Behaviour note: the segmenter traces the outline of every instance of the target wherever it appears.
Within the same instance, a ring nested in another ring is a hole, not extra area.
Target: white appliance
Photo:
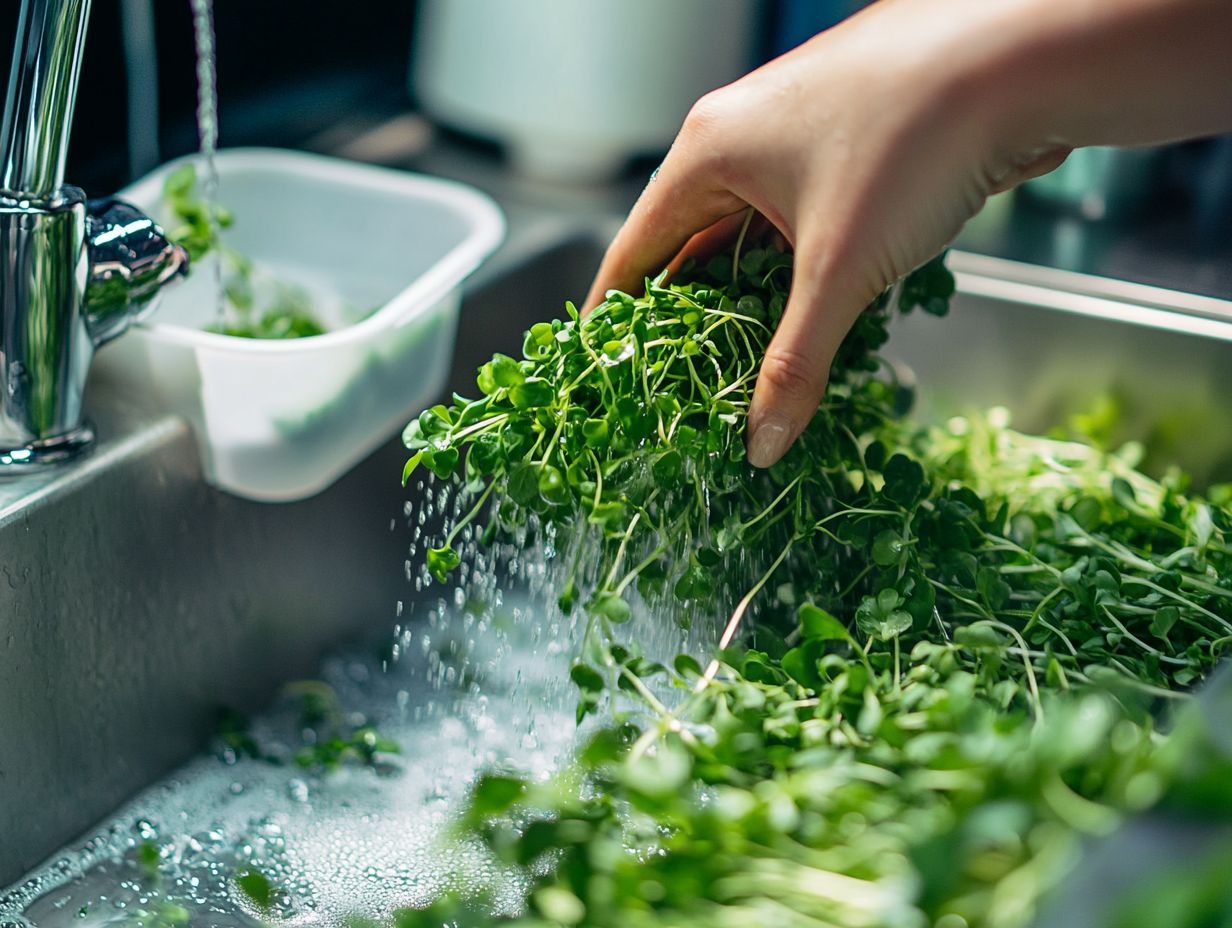
[[[661,152],[670,144],[691,104],[704,93],[737,78],[748,69],[756,33],[760,0],[421,0],[410,88],[429,115],[446,125],[503,142],[514,165],[524,173],[567,182],[598,180],[617,174],[633,155]]]

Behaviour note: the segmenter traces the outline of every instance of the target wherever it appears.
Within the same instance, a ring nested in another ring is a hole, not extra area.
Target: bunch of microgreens
[[[185,248],[194,263],[215,251],[222,266],[224,296],[229,312],[228,317],[210,325],[207,330],[236,337],[267,339],[297,338],[323,334],[326,330],[314,314],[311,299],[303,288],[278,280],[262,280],[262,273],[250,259],[222,241],[220,231],[231,226],[235,220],[230,210],[199,193],[195,166],[186,162],[168,174],[163,186],[163,199],[166,208],[179,224],[168,232],[168,239]],[[258,309],[258,291],[270,290],[267,305]]]
[[[1183,478],[1154,481],[1134,470],[1133,455],[1013,433],[999,413],[921,432],[899,420],[909,400],[877,358],[892,311],[944,313],[954,282],[939,260],[926,264],[864,312],[836,357],[824,403],[786,458],[766,471],[744,461],[744,423],[760,363],[790,288],[791,256],[737,246],[734,253],[648,283],[642,297],[613,292],[594,313],[536,325],[526,335],[522,361],[498,355],[478,372],[479,397],[429,409],[407,428],[408,477],[418,465],[456,481],[469,505],[428,558],[428,570],[443,583],[461,559],[452,544],[475,522],[487,542],[530,529],[550,534],[564,571],[559,606],[586,610],[585,640],[571,676],[579,691],[578,717],[611,713],[564,774],[544,785],[499,772],[481,778],[462,826],[532,886],[519,924],[621,926],[1014,926],[1028,923],[1041,896],[1069,870],[1083,837],[1108,833],[1129,812],[1163,805],[1212,817],[1232,816],[1232,760],[1192,710],[1165,736],[1186,687],[1206,677],[1232,639],[1232,518],[1227,510],[1187,493]],[[707,665],[688,654],[664,668],[619,634],[636,598],[668,619],[709,611],[724,629],[719,656]],[[448,895],[424,910],[397,913],[399,926],[492,924],[485,898]],[[744,641],[736,635],[752,610],[757,622]]]

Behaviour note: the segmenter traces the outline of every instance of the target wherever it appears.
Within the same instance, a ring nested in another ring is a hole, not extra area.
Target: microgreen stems
[[[1024,653],[1023,664],[1031,695],[1036,717],[1038,719],[1043,717],[1043,709],[1040,699],[1039,691],[1034,669],[1029,659],[1025,658],[1025,653],[1029,651],[1028,645],[1018,630],[1003,622],[995,620],[990,622],[992,626],[1006,632],[1017,642],[1018,646]]]
[[[1148,579],[1130,576],[1124,576],[1121,582],[1145,587],[1166,598],[1202,613],[1217,622],[1225,631],[1232,632],[1232,624],[1207,608],[1200,605],[1179,594],[1159,585]]]
[[[620,566],[623,560],[626,548],[635,531],[642,514],[638,512],[634,516],[626,530],[623,534],[616,554],[612,561],[610,569],[603,583],[603,589],[611,589]]]
[[[744,242],[746,236],[755,212],[754,208],[750,205],[747,209],[733,249],[731,268],[731,276],[733,283],[738,279],[741,252]]]
[[[782,491],[763,509],[753,517],[742,524],[742,529],[745,530],[749,529],[776,509],[779,503],[794,489],[800,484],[803,476],[797,476],[784,487]]]
[[[1054,588],[1045,595],[1034,608],[1028,621],[1024,627],[1023,631],[1025,632],[1031,629],[1039,619],[1047,605],[1060,595],[1063,591],[1063,587],[1058,586]]]
[[[729,618],[720,637],[718,648],[722,652],[730,645],[752,600],[765,585],[790,552],[793,546],[798,540],[798,536],[793,536],[784,547],[768,569],[741,599]],[[710,662],[696,688],[703,689],[716,675],[721,665],[719,658],[714,658]]]
[[[456,443],[477,433],[493,429],[510,419],[509,413],[504,413],[493,416],[475,423],[455,432],[450,432],[447,440],[451,443]]]
[[[1191,662],[1185,659],[1174,657],[1165,653],[1145,642],[1135,635],[1120,621],[1112,610],[1105,605],[1101,605],[1101,610],[1117,630],[1145,652],[1157,656],[1162,662],[1182,666],[1188,666]]]
[[[474,504],[462,518],[454,524],[447,535],[444,543],[446,547],[450,547],[456,538],[466,526],[472,522],[486,503],[495,487],[495,483],[489,483]]]

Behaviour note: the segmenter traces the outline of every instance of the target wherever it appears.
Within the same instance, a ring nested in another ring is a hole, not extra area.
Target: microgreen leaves
[[[296,747],[271,739],[264,744],[253,734],[250,721],[235,710],[225,709],[220,711],[217,735],[220,756],[226,763],[234,764],[245,756],[277,765],[291,761],[301,768],[316,773],[329,773],[349,764],[387,772],[394,769],[394,762],[401,749],[398,743],[382,735],[376,726],[352,713],[345,712],[333,688],[319,680],[301,680],[286,684],[282,692],[294,711],[296,730],[300,744]]]
[[[856,610],[856,622],[861,631],[881,641],[890,641],[909,629],[912,624],[912,616],[901,608],[904,600],[898,592],[892,589],[883,589],[878,594],[865,597]]]
[[[653,598],[668,595],[681,604],[711,602],[726,594],[734,604],[747,589],[726,566],[748,551],[784,551],[801,538],[807,546],[841,532],[859,538],[871,526],[870,493],[838,494],[835,478],[861,450],[835,438],[836,433],[882,425],[892,415],[882,384],[867,375],[878,366],[871,353],[884,341],[890,305],[884,298],[860,319],[835,365],[828,401],[787,461],[770,472],[755,471],[744,459],[744,423],[760,363],[790,285],[791,256],[772,250],[752,250],[741,256],[733,279],[731,260],[681,271],[679,283],[650,282],[642,298],[616,293],[583,320],[570,305],[566,318],[534,325],[525,335],[521,360],[498,353],[476,375],[479,395],[428,409],[406,427],[403,438],[412,454],[403,472],[404,484],[422,467],[441,479],[457,473],[466,483],[463,493],[477,495],[485,484],[499,505],[473,507],[428,554],[428,574],[440,583],[461,560],[451,545],[472,518],[489,520],[483,538],[510,537],[526,519],[578,537],[595,531],[612,541],[596,570],[568,577],[559,601],[566,606],[585,601],[589,614],[608,623],[626,621],[631,590]],[[884,500],[901,510],[929,492],[921,464],[900,452],[889,458],[880,444],[868,457],[884,471],[868,489],[884,483]],[[949,297],[950,277],[939,261],[918,273],[933,283],[913,285],[912,298]],[[880,544],[879,553],[905,563],[910,540],[904,536],[900,545]],[[709,522],[721,523],[711,545],[695,539]]]

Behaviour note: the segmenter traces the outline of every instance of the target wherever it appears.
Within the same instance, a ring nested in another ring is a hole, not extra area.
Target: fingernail
[[[791,425],[787,419],[777,414],[772,413],[759,418],[752,428],[748,443],[748,460],[752,465],[763,468],[771,466],[781,458],[789,446],[793,433]]]

